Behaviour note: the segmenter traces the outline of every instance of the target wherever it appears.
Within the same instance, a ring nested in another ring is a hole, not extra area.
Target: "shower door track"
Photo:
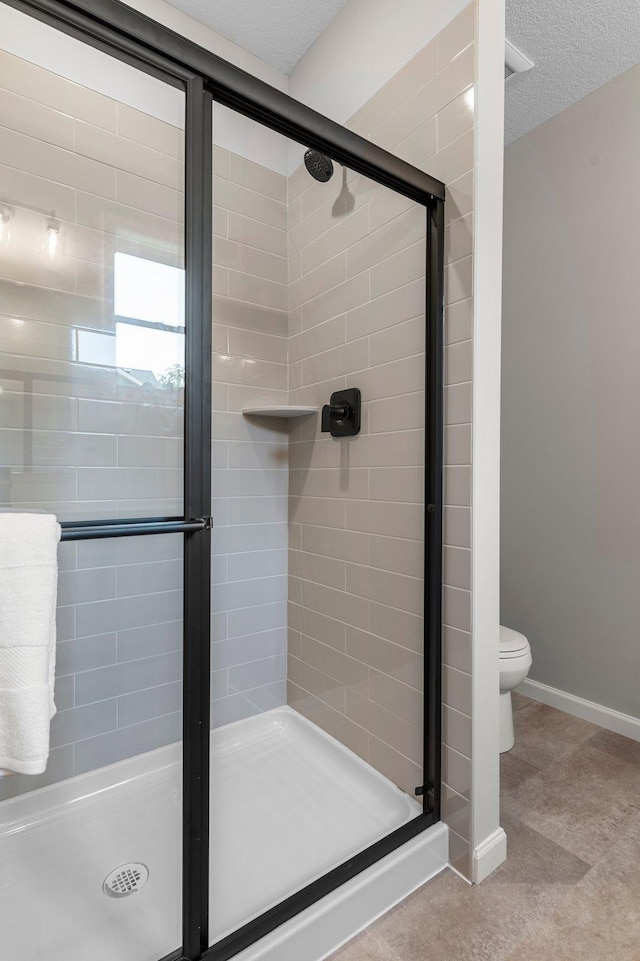
[[[442,548],[444,184],[422,171],[117,0],[0,0],[7,4],[186,92],[185,239],[186,289],[185,465],[183,517],[94,520],[63,523],[63,540],[184,533],[183,807],[182,868],[182,946],[158,961],[226,961],[437,822],[441,812],[441,706]],[[209,834],[210,730],[209,707],[210,646],[211,497],[212,139],[211,119],[213,99],[423,205],[426,217],[425,508],[423,784],[415,786],[424,807],[420,815],[209,947]]]

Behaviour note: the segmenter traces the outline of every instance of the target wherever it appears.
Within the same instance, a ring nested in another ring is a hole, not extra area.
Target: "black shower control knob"
[[[322,431],[327,432],[331,431],[331,422],[343,423],[351,416],[352,411],[349,405],[343,404],[334,405],[331,404],[322,406]]]
[[[329,404],[323,406],[322,411],[321,428],[322,432],[330,432],[333,437],[352,436],[360,432],[360,420],[361,398],[359,389],[354,388],[334,392],[331,396]]]

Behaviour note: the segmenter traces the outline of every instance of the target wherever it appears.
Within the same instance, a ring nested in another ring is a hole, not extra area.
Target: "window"
[[[185,273],[183,269],[117,252],[114,257],[114,312],[116,317],[130,321],[143,321],[156,327],[178,328],[184,334],[185,302]]]
[[[185,284],[185,273],[183,269],[123,253],[116,253],[114,257],[114,300],[115,334],[86,330],[76,330],[76,354],[78,362],[106,367],[117,367],[132,383],[147,387],[176,389],[184,386]]]

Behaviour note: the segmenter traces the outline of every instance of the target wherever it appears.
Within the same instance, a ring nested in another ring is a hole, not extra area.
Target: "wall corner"
[[[500,373],[502,257],[502,214],[504,131],[504,58],[505,0],[476,0],[475,129],[474,200],[475,221],[474,240],[474,303],[472,533],[472,737],[471,760],[471,824],[472,880],[479,883],[506,857],[506,836],[500,827],[499,764],[499,709],[500,441]]]

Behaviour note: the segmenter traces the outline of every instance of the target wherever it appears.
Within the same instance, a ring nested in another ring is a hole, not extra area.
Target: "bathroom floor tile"
[[[533,930],[508,957],[509,961],[589,961],[637,961],[640,956],[640,817],[630,831],[626,832],[611,849],[608,857],[590,871],[566,896],[547,920]]]
[[[514,790],[519,787],[529,778],[536,775],[540,769],[508,752],[501,755],[500,762],[501,794],[504,795],[509,794]]]
[[[503,812],[514,816],[590,864],[594,864],[603,857],[640,810],[640,766],[630,764],[616,757],[582,744],[508,794],[503,796]]]
[[[437,888],[428,884],[377,923],[377,932],[404,961],[424,961],[430,957],[443,961],[503,961],[520,938],[546,917],[569,890],[569,885],[557,884],[500,883],[499,879],[490,884],[468,886],[454,875],[447,875]]]
[[[543,768],[552,763],[594,734],[599,730],[595,725],[559,711],[540,703],[535,703],[514,713],[515,745],[511,752],[515,756],[539,768]]]
[[[570,852],[565,848],[541,834],[511,815],[504,813],[501,818],[501,823],[507,834],[508,859],[485,881],[487,885],[543,884],[562,884],[574,885],[584,877],[591,868],[589,864]]]
[[[599,730],[586,742],[588,746],[612,755],[633,764],[640,765],[640,742],[631,739],[607,730]]]

